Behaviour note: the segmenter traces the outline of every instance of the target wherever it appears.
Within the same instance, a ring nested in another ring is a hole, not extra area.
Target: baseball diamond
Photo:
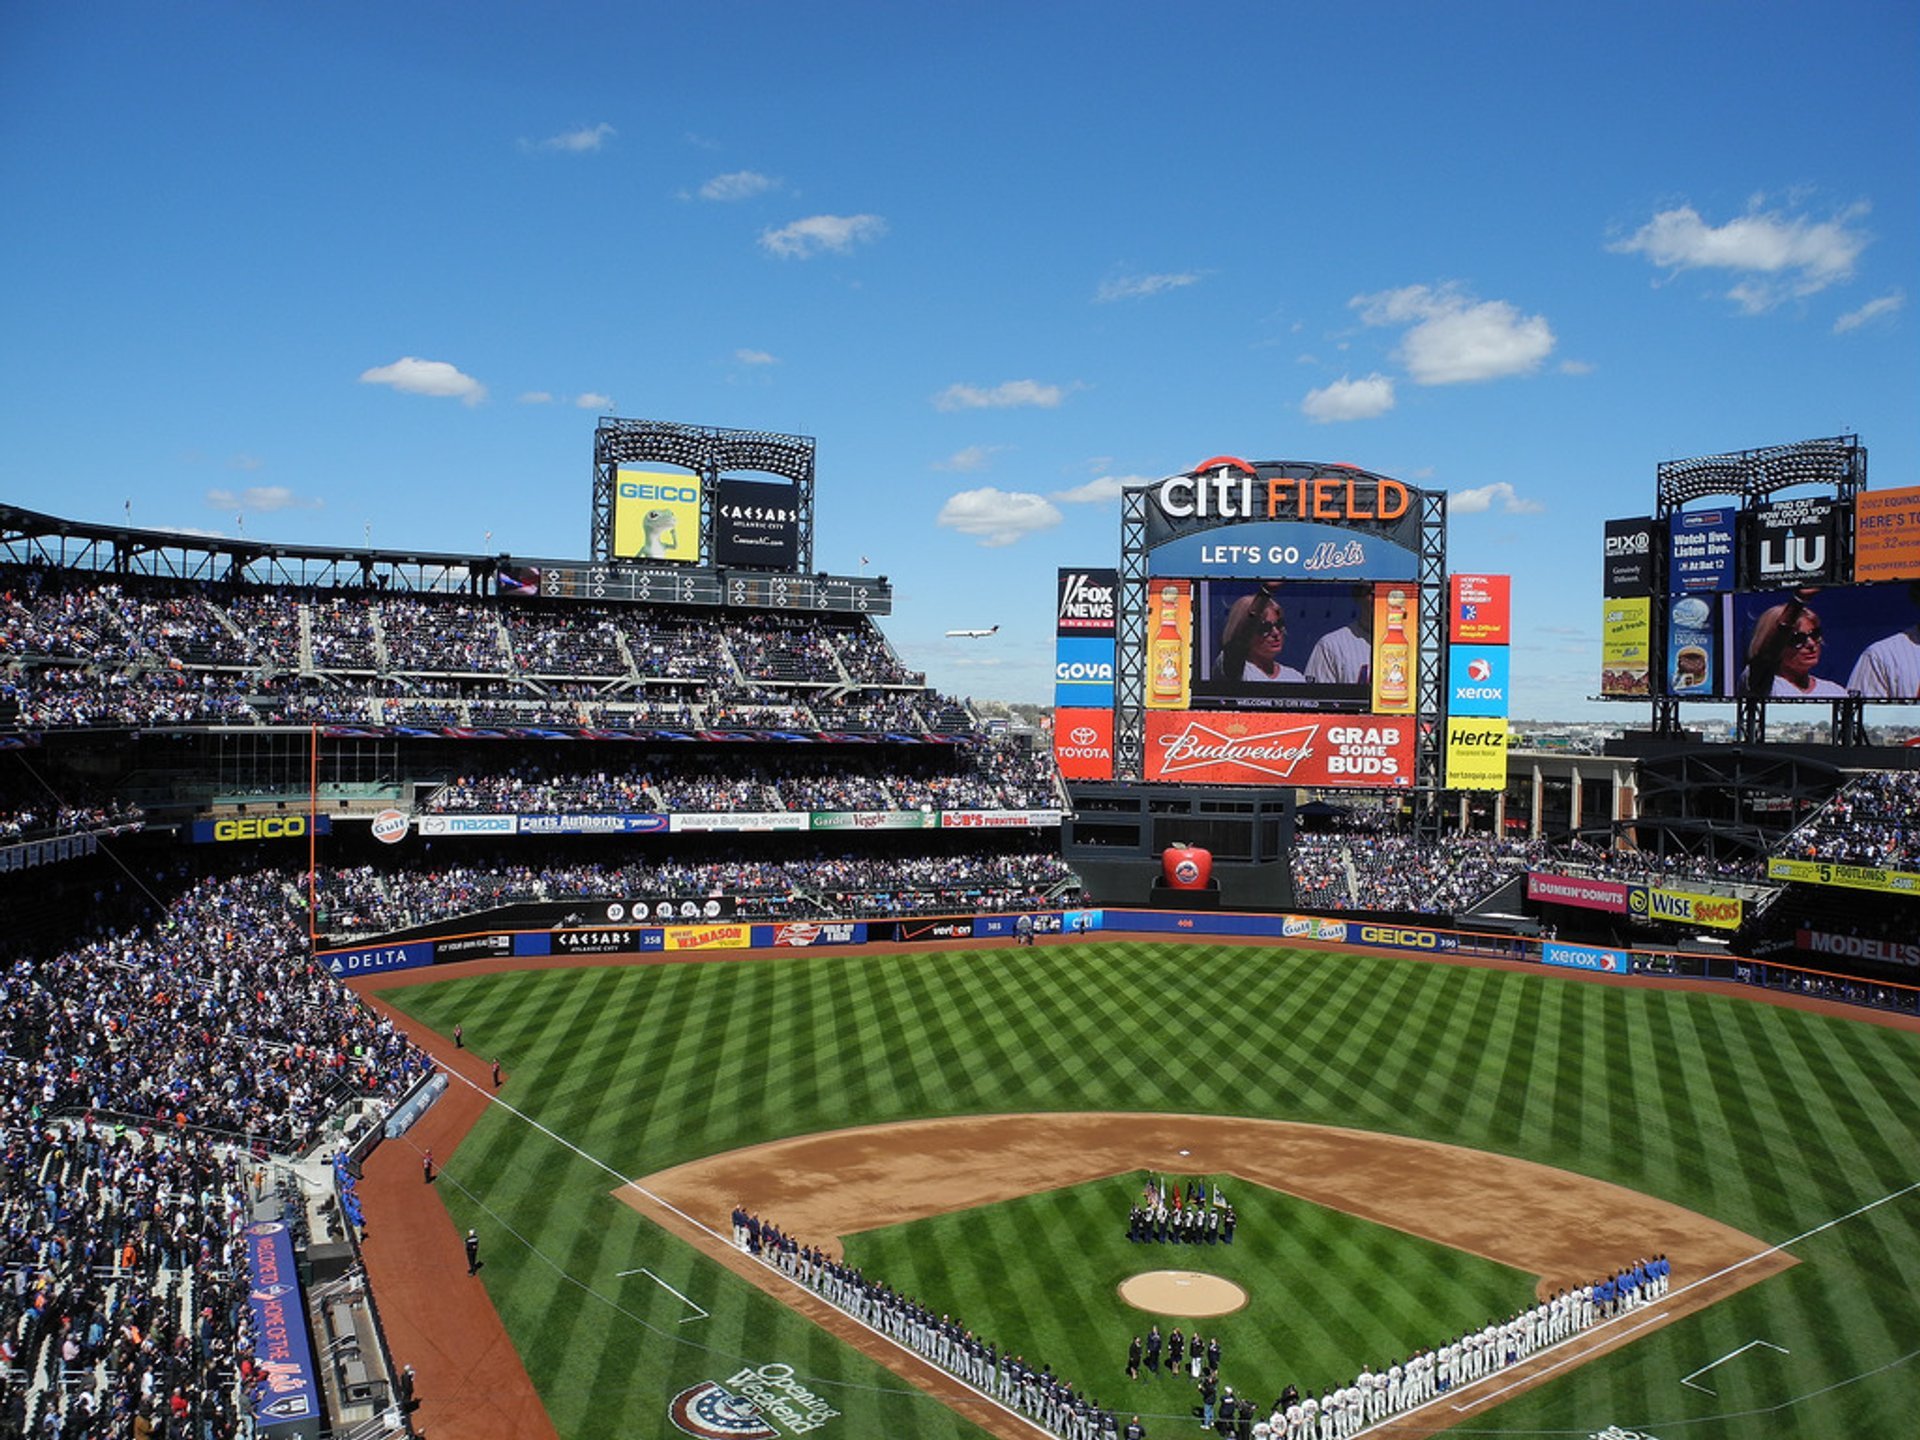
[[[734,1395],[771,1367],[817,1403],[798,1423],[832,1437],[1034,1435],[1027,1422],[855,1324],[731,1244],[726,1212],[740,1203],[940,1311],[1162,1432],[1198,1423],[1193,1388],[1168,1376],[1128,1386],[1102,1265],[1142,1169],[1223,1176],[1243,1217],[1234,1263],[1286,1278],[1289,1325],[1256,1326],[1263,1282],[1236,1268],[1250,1308],[1192,1324],[1225,1337],[1222,1379],[1266,1405],[1289,1383],[1318,1392],[1655,1251],[1672,1256],[1674,1299],[1585,1348],[1439,1401],[1384,1433],[1560,1431],[1745,1436],[1763,1410],[1769,1435],[1900,1435],[1920,1311],[1920,1163],[1909,1118],[1920,1095],[1920,1034],[1686,984],[1350,954],[1331,948],[1100,940],[951,951],[910,947],[715,964],[604,963],[530,969],[508,960],[354,982],[423,1025],[509,1059],[497,1102],[478,1061],[428,1037],[431,1049],[464,1077],[420,1131],[375,1153],[365,1180],[377,1208],[366,1253],[392,1327],[444,1351],[446,1384],[422,1366],[422,1428],[450,1433],[620,1435],[665,1424],[674,1399],[709,1381]],[[437,1318],[468,1226],[488,1237],[483,1285],[505,1331],[450,1336]],[[536,1421],[516,1399],[497,1344],[516,1351],[545,1413]],[[1129,1268],[1219,1269],[1210,1254],[1123,1254]],[[1679,1380],[1757,1338],[1769,1341],[1712,1370],[1714,1394]],[[478,1122],[449,1157],[440,1132],[463,1106]],[[433,1143],[445,1169],[423,1195],[416,1146]]]

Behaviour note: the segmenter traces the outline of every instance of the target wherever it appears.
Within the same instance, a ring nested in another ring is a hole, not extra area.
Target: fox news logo
[[[1112,571],[1063,571],[1060,576],[1057,613],[1058,631],[1062,633],[1075,630],[1110,631],[1115,628],[1117,573]]]

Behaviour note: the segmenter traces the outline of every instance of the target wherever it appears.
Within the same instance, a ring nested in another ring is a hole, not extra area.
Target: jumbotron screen
[[[1160,578],[1149,581],[1145,668],[1145,779],[1232,784],[1409,785],[1413,770],[1415,687],[1420,639],[1416,588],[1410,583]]]

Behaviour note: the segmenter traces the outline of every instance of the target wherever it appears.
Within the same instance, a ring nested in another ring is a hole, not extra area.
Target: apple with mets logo
[[[1162,856],[1163,878],[1169,888],[1188,890],[1205,890],[1210,882],[1213,859],[1210,850],[1181,843],[1168,846]]]

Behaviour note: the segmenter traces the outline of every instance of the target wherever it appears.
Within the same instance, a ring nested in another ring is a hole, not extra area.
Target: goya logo
[[[682,1432],[707,1440],[778,1440],[779,1432],[763,1420],[752,1403],[736,1396],[716,1382],[706,1381],[679,1392],[669,1404],[668,1417]]]

